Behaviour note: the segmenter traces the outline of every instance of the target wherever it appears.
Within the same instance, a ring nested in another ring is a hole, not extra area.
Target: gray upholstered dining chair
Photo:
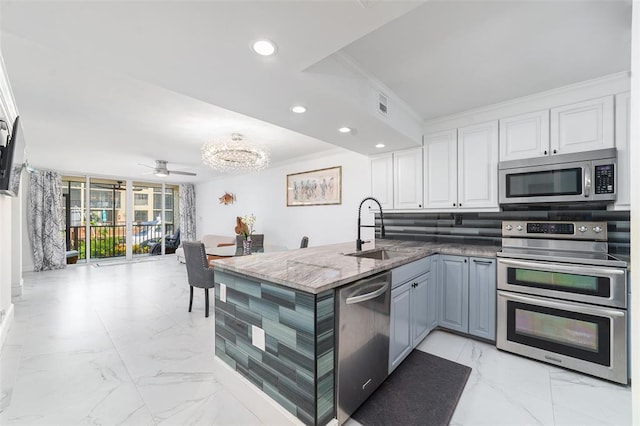
[[[252,234],[251,238],[253,247],[263,247],[264,245],[264,234]],[[236,238],[236,246],[238,247],[242,247],[242,242],[245,238],[241,235],[237,235]]]
[[[309,239],[308,236],[303,236],[301,241],[300,248],[307,248],[308,246]]]
[[[192,312],[193,294],[194,287],[205,289],[205,317],[209,317],[209,289],[214,287],[214,270],[208,266],[204,243],[198,242],[184,241],[183,244],[185,260],[190,291],[189,312]]]

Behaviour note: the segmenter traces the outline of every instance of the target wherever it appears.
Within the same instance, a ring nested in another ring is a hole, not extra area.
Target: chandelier
[[[267,151],[256,145],[246,141],[240,133],[233,133],[230,141],[212,142],[204,144],[202,148],[202,159],[205,164],[216,170],[226,172],[237,172],[258,171],[266,168],[269,163],[269,155]]]

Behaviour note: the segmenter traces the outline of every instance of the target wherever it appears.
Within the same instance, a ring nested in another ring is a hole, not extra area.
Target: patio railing
[[[98,258],[124,257],[126,253],[126,225],[90,225],[90,255],[91,259]],[[146,254],[154,243],[161,241],[162,230],[161,225],[133,225],[132,248],[133,255],[139,255]],[[77,250],[79,254],[79,259],[86,259],[85,242],[85,226],[72,226],[67,229],[68,237],[68,250]],[[165,224],[166,235],[173,235],[173,224]]]

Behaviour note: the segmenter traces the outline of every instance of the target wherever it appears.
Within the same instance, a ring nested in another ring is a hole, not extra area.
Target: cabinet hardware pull
[[[553,153],[556,154],[557,152],[556,148],[555,150],[554,148]]]
[[[456,205],[456,203],[453,203],[454,208]]]
[[[490,264],[493,262],[491,261],[485,261],[481,260],[473,259],[474,263],[485,264]]]
[[[464,263],[467,263],[467,259],[464,259]]]
[[[544,150],[544,155],[547,155],[548,151],[547,153],[547,150]]]

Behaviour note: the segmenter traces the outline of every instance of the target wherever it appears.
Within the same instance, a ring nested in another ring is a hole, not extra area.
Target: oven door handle
[[[567,301],[558,301],[550,299],[534,297],[508,292],[498,291],[498,296],[510,301],[525,303],[531,305],[551,308],[597,316],[602,317],[604,316],[612,318],[624,318],[626,311],[618,309],[612,309],[601,306],[579,304]]]
[[[609,277],[619,277],[619,279],[623,278],[625,273],[624,269],[610,268],[603,268],[586,265],[566,265],[537,262],[533,262],[521,260],[516,260],[500,258],[498,261],[498,266],[503,265],[509,267],[523,268],[543,271],[567,273],[581,275],[593,275]]]

